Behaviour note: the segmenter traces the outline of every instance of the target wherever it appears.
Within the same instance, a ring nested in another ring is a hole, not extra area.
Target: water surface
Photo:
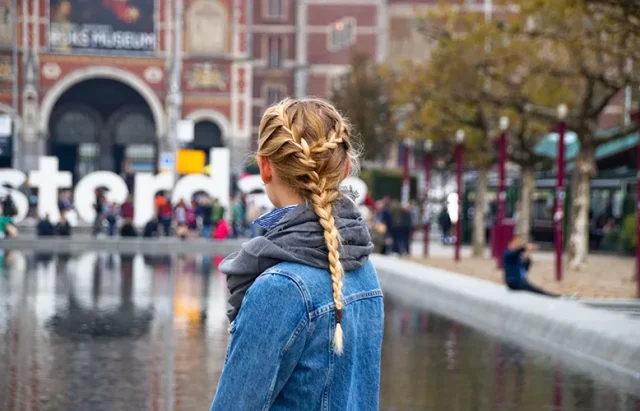
[[[14,253],[5,255],[5,265],[0,274],[0,410],[123,410],[207,410],[221,371],[227,344],[226,292],[225,279],[215,268],[217,258],[199,256],[131,257],[94,253],[75,256],[27,255]],[[400,301],[387,298],[381,386],[381,410],[477,411],[512,410],[640,411],[640,397],[569,369],[541,354],[522,349],[446,319],[405,306]]]

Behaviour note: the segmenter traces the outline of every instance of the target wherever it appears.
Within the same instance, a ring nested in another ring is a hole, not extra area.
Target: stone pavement
[[[545,251],[535,252],[532,258],[533,262],[530,274],[531,282],[552,292],[563,294],[579,293],[581,299],[614,298],[636,298],[635,267],[635,259],[627,256],[593,254],[589,255],[587,262],[580,271],[569,271],[565,263],[565,268],[563,281],[559,283],[555,281],[555,257],[553,252]],[[503,284],[503,272],[497,268],[496,260],[490,258],[488,249],[485,257],[471,257],[471,247],[462,247],[462,260],[457,263],[453,260],[454,250],[453,246],[444,246],[438,241],[431,240],[430,245],[430,255],[426,260],[422,256],[423,242],[415,242],[412,246],[412,259],[428,266],[442,269],[497,283]]]

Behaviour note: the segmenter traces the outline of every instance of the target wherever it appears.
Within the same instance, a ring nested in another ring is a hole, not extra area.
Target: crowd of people
[[[129,237],[165,237],[176,236],[184,239],[198,237],[218,239],[236,238],[249,236],[252,230],[248,222],[248,205],[245,195],[239,195],[231,200],[230,210],[227,210],[219,200],[203,193],[195,195],[189,200],[181,199],[174,205],[171,201],[169,193],[161,192],[156,195],[154,201],[154,216],[143,226],[141,233],[134,224],[134,204],[131,194],[120,204],[108,200],[104,191],[99,189],[95,191],[95,199],[93,205],[96,214],[90,231],[95,238],[99,235]],[[68,220],[71,216],[75,215],[70,191],[64,190],[59,195],[58,206],[60,213],[60,220],[55,226],[50,220],[49,215],[45,215],[37,222],[37,236],[70,236],[72,230]]]
[[[371,197],[367,197],[364,202],[363,216],[368,219],[376,251],[385,254],[389,254],[408,255],[410,252],[413,234],[413,232],[424,224],[424,219],[421,208],[417,202],[413,201],[406,205],[402,205],[399,200],[386,197],[378,201],[374,201]]]

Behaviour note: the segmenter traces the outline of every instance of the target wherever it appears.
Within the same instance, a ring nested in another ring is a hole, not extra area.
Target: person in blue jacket
[[[521,236],[517,232],[510,241],[508,249],[504,252],[503,259],[503,264],[505,276],[505,282],[509,289],[514,290],[527,291],[542,295],[553,297],[560,297],[557,295],[546,291],[530,283],[527,278],[527,275],[532,263],[531,261],[530,254],[537,249],[537,245],[529,243],[524,244]]]

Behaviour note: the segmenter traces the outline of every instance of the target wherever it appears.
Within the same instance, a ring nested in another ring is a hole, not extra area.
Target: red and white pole
[[[458,208],[456,226],[455,262],[460,261],[460,254],[462,231],[462,216],[463,212],[462,207],[463,185],[463,155],[465,134],[463,130],[458,130],[456,133],[456,173],[458,197],[457,201],[458,203]]]
[[[494,225],[493,238],[494,257],[497,259],[499,268],[502,268],[502,255],[505,250],[505,246],[508,239],[503,238],[505,235],[503,225],[506,214],[506,175],[507,153],[507,131],[509,124],[509,118],[505,116],[500,118],[500,127],[501,133],[498,142],[498,192],[496,220]]]
[[[556,280],[561,282],[563,275],[563,265],[562,261],[563,257],[564,235],[564,220],[565,188],[564,184],[565,174],[565,142],[566,124],[565,120],[568,112],[568,107],[563,104],[558,107],[558,114],[559,120],[558,127],[557,164],[557,180],[555,202],[554,222],[555,226],[555,262]]]
[[[424,154],[423,163],[425,176],[424,197],[423,211],[424,219],[424,228],[423,251],[423,255],[426,259],[429,253],[429,244],[430,222],[430,217],[429,196],[431,184],[432,158],[431,149],[432,151],[432,141],[427,139],[424,143]]]

